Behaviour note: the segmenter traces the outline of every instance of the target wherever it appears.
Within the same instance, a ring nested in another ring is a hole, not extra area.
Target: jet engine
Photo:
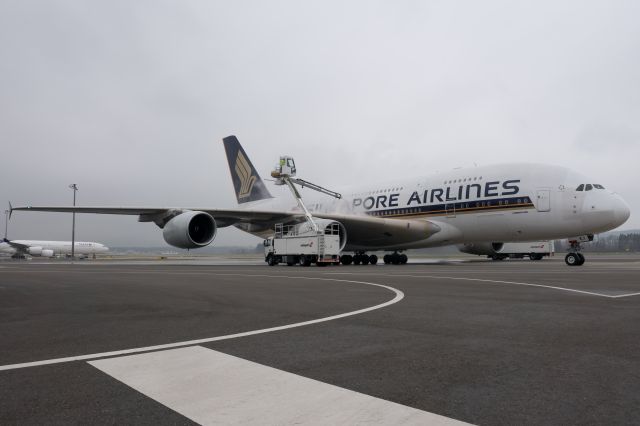
[[[478,255],[485,255],[490,256],[498,254],[502,249],[505,243],[497,242],[485,242],[481,243],[466,243],[457,247],[461,252]]]
[[[329,219],[322,219],[314,217],[314,221],[317,225],[319,229],[324,231],[326,234],[330,234],[334,232],[338,232],[339,236],[340,246],[340,251],[344,248],[347,242],[347,235],[346,228],[339,222]],[[295,230],[298,235],[307,235],[313,233],[313,228],[311,224],[307,221],[296,225]]]
[[[49,249],[43,249],[43,247],[37,246],[32,246],[34,247],[30,247],[26,250],[28,254],[34,256],[49,257],[53,257],[54,253],[53,250]]]
[[[163,229],[163,236],[166,242],[171,245],[180,248],[187,249],[204,247],[211,243],[215,237],[217,230],[217,226],[213,217],[207,213],[198,211],[187,211],[176,216],[167,222]]]
[[[33,256],[41,256],[43,251],[43,248],[38,246],[34,246],[30,247],[25,251],[29,252],[27,253]]]

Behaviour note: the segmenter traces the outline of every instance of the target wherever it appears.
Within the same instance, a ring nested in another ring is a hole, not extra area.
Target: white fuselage
[[[535,164],[508,164],[463,169],[416,179],[395,181],[359,188],[346,188],[341,191],[343,198],[338,200],[306,190],[302,193],[306,206],[314,213],[362,214],[376,217],[427,220],[437,225],[440,231],[428,237],[408,244],[373,247],[360,246],[357,241],[347,241],[346,250],[375,249],[401,249],[427,247],[482,241],[500,242],[560,239],[574,236],[599,233],[616,228],[626,221],[630,214],[628,206],[618,194],[599,185],[594,187],[597,182],[563,167]],[[249,209],[280,209],[299,210],[292,196],[287,196],[250,203]],[[268,236],[273,230],[253,228],[249,232],[262,237]],[[577,190],[583,183],[583,191]],[[585,190],[587,183],[591,189]]]
[[[50,241],[28,240],[11,240],[11,242],[25,247],[26,249],[22,250],[5,242],[0,242],[0,253],[4,253],[13,255],[22,252],[22,253],[37,256],[41,256],[43,252],[55,255],[70,255],[72,251],[71,241]],[[107,246],[94,242],[75,242],[75,255],[87,255],[103,253],[109,250]]]

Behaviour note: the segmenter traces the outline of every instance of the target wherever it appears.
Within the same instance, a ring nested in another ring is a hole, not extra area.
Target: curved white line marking
[[[206,275],[227,276],[260,277],[281,278],[292,278],[306,280],[319,280],[352,283],[368,285],[383,288],[391,291],[396,294],[394,298],[386,302],[366,308],[322,318],[285,325],[215,337],[136,348],[68,357],[0,366],[0,371],[11,370],[46,365],[101,358],[181,347],[195,345],[217,341],[250,336],[294,328],[330,321],[360,314],[383,308],[401,301],[404,297],[404,292],[389,286],[363,281],[345,280],[329,278],[325,278],[290,276],[283,276],[260,274],[253,275],[243,274],[223,274],[208,274]]]
[[[640,295],[640,293],[635,293],[616,295],[610,295],[594,292],[561,287],[555,286],[531,283],[519,282],[500,280],[481,279],[477,278],[455,277],[444,276],[422,275],[400,274],[375,274],[376,276],[397,277],[428,278],[467,281],[473,281],[497,284],[506,284],[524,286],[537,287],[577,293],[614,299],[632,296]],[[337,272],[333,273],[327,273],[327,275],[350,275],[353,273],[346,273]],[[362,276],[368,274],[357,274]]]

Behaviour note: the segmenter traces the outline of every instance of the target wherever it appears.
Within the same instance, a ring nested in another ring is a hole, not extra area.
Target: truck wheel
[[[267,262],[269,266],[275,266],[277,264],[276,260],[274,256],[270,254],[267,258]]]
[[[300,257],[300,264],[305,267],[307,267],[311,265],[311,260],[308,256],[302,255]]]

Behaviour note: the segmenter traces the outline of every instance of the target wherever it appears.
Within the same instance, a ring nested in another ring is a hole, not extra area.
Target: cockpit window
[[[594,184],[594,187],[598,189],[605,189],[602,185],[598,184]]]
[[[593,189],[593,186],[590,184],[586,184],[585,191],[589,191]]]
[[[583,191],[584,189],[584,184],[580,184],[576,189],[576,191]]]

